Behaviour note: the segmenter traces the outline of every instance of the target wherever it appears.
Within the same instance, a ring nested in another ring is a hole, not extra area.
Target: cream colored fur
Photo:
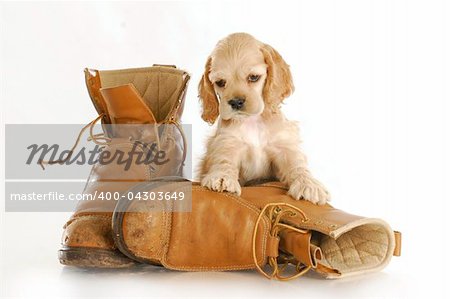
[[[208,140],[206,154],[202,161],[199,173],[202,185],[219,192],[241,193],[241,186],[252,180],[273,178],[278,179],[289,186],[289,194],[296,199],[305,199],[318,204],[324,204],[329,198],[329,194],[323,185],[312,176],[307,166],[306,158],[300,147],[300,138],[297,124],[286,119],[280,109],[281,102],[294,91],[290,69],[278,52],[268,45],[262,43],[244,32],[231,35],[220,41],[207,61],[204,74],[199,84],[199,94],[203,109],[202,119],[212,124],[219,118],[216,133]],[[237,97],[244,98],[245,102],[241,110],[233,110],[228,101]],[[255,82],[250,79],[256,76],[260,78]]]

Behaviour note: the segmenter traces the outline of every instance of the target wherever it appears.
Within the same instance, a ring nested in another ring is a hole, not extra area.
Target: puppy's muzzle
[[[230,100],[229,99],[228,103],[232,108],[234,110],[240,110],[244,107],[245,99],[246,98],[234,98]]]

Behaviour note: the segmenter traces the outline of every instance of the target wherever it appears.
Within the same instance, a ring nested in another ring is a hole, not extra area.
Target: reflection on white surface
[[[382,272],[340,280],[325,280],[312,273],[298,279],[287,282],[268,280],[255,271],[211,272],[188,272],[172,271],[161,267],[141,265],[128,269],[86,269],[64,266],[59,263],[57,256],[63,224],[70,217],[70,213],[3,213],[4,231],[2,247],[2,255],[8,258],[3,260],[0,294],[5,297],[14,296],[26,297],[41,296],[59,298],[63,296],[80,297],[157,297],[166,296],[171,297],[216,298],[220,297],[271,298],[285,297],[296,298],[332,298],[403,297],[414,290],[411,286],[411,278],[404,277],[405,267],[408,257],[394,258],[388,268]],[[420,288],[420,283],[414,285]]]
[[[295,280],[287,282],[268,280],[255,271],[211,272],[184,272],[168,270],[161,267],[142,265],[127,269],[85,269],[60,265],[57,256],[63,224],[70,217],[70,213],[3,213],[4,231],[2,249],[3,256],[8,258],[3,260],[0,294],[5,297],[14,296],[32,297],[38,294],[50,297],[72,296],[77,297],[158,297],[162,296],[177,297],[203,297],[214,298],[221,297],[272,298],[283,296],[295,298],[324,298],[331,297],[335,298],[394,297],[404,297],[406,280],[401,273],[406,261],[401,259],[394,259],[385,271],[368,275],[340,280],[325,280],[312,273]]]
[[[36,271],[37,273],[30,272],[29,268],[20,274],[27,283],[27,288],[18,286],[10,293],[25,296],[30,296],[41,290],[50,296],[59,297],[65,295],[80,297],[128,297],[141,296],[196,297],[206,297],[213,298],[222,297],[273,298],[282,294],[284,296],[324,298],[330,297],[343,298],[382,297],[402,297],[404,291],[399,282],[395,278],[383,272],[369,275],[341,280],[324,280],[310,274],[300,279],[287,282],[270,281],[253,271],[217,272],[183,272],[173,271],[158,267],[142,265],[131,269],[109,270],[81,269],[57,265],[50,271]]]

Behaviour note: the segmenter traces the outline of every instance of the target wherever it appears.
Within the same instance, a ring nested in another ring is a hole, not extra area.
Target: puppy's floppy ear
[[[199,99],[202,105],[202,119],[210,124],[213,124],[217,118],[219,114],[219,104],[215,92],[213,85],[208,76],[210,71],[211,65],[211,57],[209,57],[206,63],[204,73],[199,83],[198,87]]]
[[[269,45],[263,43],[261,50],[264,56],[265,62],[267,65],[267,76],[263,92],[264,100],[270,105],[272,109],[277,109],[279,104],[287,97],[293,93],[294,87],[290,70],[288,65],[277,51]]]

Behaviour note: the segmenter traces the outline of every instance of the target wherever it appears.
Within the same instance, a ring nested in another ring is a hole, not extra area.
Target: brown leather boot
[[[248,269],[255,269],[268,278],[286,280],[301,276],[311,269],[327,278],[338,278],[380,270],[386,266],[393,255],[400,255],[401,237],[400,233],[392,231],[388,224],[382,220],[357,216],[338,210],[327,204],[320,206],[304,200],[295,200],[287,194],[287,188],[278,182],[243,187],[241,197],[227,192],[221,193],[208,190],[196,184],[173,178],[159,178],[153,181],[135,185],[132,191],[139,192],[145,191],[152,192],[162,191],[192,192],[192,212],[172,212],[167,202],[151,202],[120,200],[113,215],[113,225],[115,242],[120,250],[129,257],[140,262],[162,265],[170,269],[186,271],[218,271]],[[285,269],[288,264],[294,265],[292,272],[286,274]]]
[[[182,113],[189,76],[186,72],[170,66],[156,65],[152,67],[109,71],[85,70],[86,83],[90,96],[102,122],[103,134],[94,135],[90,129],[92,141],[103,146],[103,152],[110,152],[111,156],[120,153],[131,156],[130,163],[127,168],[116,160],[108,163],[98,163],[93,166],[85,188],[84,193],[93,195],[104,194],[122,194],[135,185],[159,176],[182,175],[182,168],[186,153],[186,142],[179,121]],[[88,267],[118,268],[131,266],[136,263],[118,251],[113,240],[111,225],[111,218],[116,204],[116,200],[100,200],[98,196],[95,200],[81,202],[73,215],[65,225],[59,257],[61,264]],[[139,157],[149,155],[155,148],[148,145],[154,145],[165,154],[166,159],[165,163],[138,163]],[[95,125],[95,120],[89,126]]]

